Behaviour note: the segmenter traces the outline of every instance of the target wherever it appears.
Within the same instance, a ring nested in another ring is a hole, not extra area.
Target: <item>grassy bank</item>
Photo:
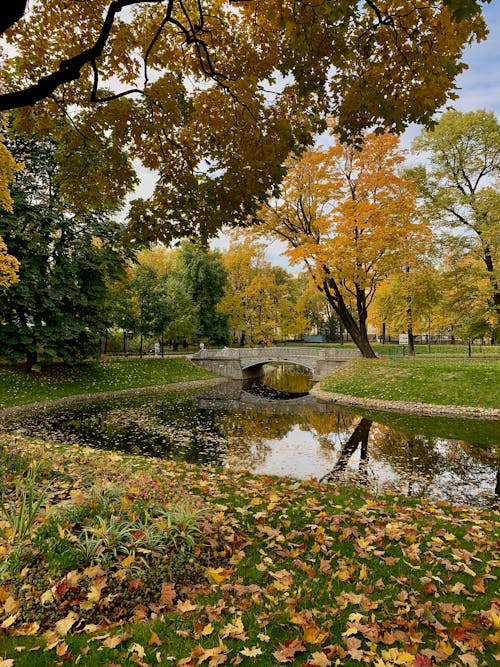
[[[44,366],[38,371],[29,371],[22,365],[0,364],[0,409],[5,407],[87,393],[96,393],[152,386],[207,378],[214,376],[184,358],[151,358],[149,359],[115,359],[107,361],[89,362],[72,366],[56,365]]]
[[[194,468],[186,465],[19,439],[4,435],[0,443],[5,509],[0,522],[0,665],[139,665],[170,664],[185,666],[233,664],[268,666],[282,663],[313,666],[368,664],[383,667],[398,665],[494,665],[500,628],[494,544],[498,531],[498,514],[391,496],[376,496],[365,490]],[[44,499],[39,508],[28,501],[30,497]]]
[[[321,383],[321,388],[325,390],[360,397],[450,405],[475,406],[500,408],[500,364],[495,360],[426,359],[417,357],[402,359],[356,359],[342,367]]]
[[[460,342],[455,344],[432,344],[430,350],[426,344],[415,344],[415,355],[420,357],[437,358],[446,357],[469,358],[469,346]],[[403,346],[396,343],[388,343],[384,344],[373,342],[371,345],[376,354],[381,357],[408,357],[408,346]],[[476,345],[471,346],[470,352],[472,358],[476,359],[496,357],[500,359],[500,345]],[[357,349],[353,343],[346,343],[343,345],[336,343],[304,343],[298,343],[295,345],[311,347],[330,347],[342,349]]]

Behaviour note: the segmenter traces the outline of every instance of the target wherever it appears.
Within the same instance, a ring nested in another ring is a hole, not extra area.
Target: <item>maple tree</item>
[[[265,259],[264,245],[255,238],[248,236],[241,240],[234,239],[222,259],[227,273],[227,280],[224,295],[218,305],[220,311],[228,315],[234,341],[253,344],[268,343],[277,338],[284,338],[302,333],[307,329],[308,323],[303,313],[299,309],[300,285],[283,268],[273,266]]]
[[[299,160],[292,160],[278,199],[262,208],[260,218],[264,223],[256,228],[260,234],[271,234],[287,241],[290,261],[305,263],[317,287],[323,294],[364,356],[375,357],[367,332],[368,309],[380,283],[392,271],[407,266],[428,238],[427,222],[419,217],[413,184],[397,174],[404,157],[398,150],[398,141],[395,136],[371,134],[364,136],[363,150],[335,143],[330,149],[310,151]]]
[[[423,263],[418,267],[414,267],[413,271],[396,273],[382,283],[374,299],[372,312],[370,320],[381,324],[382,334],[381,338],[385,341],[387,327],[391,334],[396,336],[401,331],[408,329],[409,308],[411,305],[411,313],[412,329],[418,334],[425,334],[427,338],[427,343],[430,347],[431,326],[436,319],[442,296],[441,274],[438,268],[428,263]]]
[[[463,113],[456,111],[449,111],[443,114],[433,131],[423,131],[413,144],[415,149],[428,155],[430,163],[427,167],[418,167],[412,170],[418,181],[429,215],[436,224],[452,230],[452,239],[459,237],[462,245],[481,258],[490,286],[490,308],[497,327],[500,327],[500,285],[498,271],[500,244],[499,240],[500,228],[500,193],[498,187],[498,180],[500,172],[500,124],[493,113],[480,110],[473,112]]]
[[[8,184],[13,181],[13,175],[14,171],[18,166],[2,140],[0,133],[0,208],[8,211],[12,211],[12,199],[8,188]],[[17,273],[19,265],[18,260],[7,252],[7,248],[0,235],[0,288],[5,287],[17,281]]]
[[[158,174],[157,188],[150,200],[136,199],[130,208],[130,237],[167,239],[193,233],[210,236],[224,223],[239,223],[256,208],[283,175],[286,155],[310,143],[314,132],[323,128],[325,115],[332,112],[338,119],[337,130],[342,138],[356,140],[368,126],[399,132],[411,122],[431,123],[433,111],[454,95],[456,76],[466,67],[461,61],[464,45],[487,36],[479,0],[403,0],[354,2],[350,0],[323,1],[199,0],[105,0],[66,3],[16,0],[5,7],[0,25],[6,43],[1,79],[0,110],[14,110],[11,121],[19,128],[65,140],[64,162],[71,176],[67,183],[81,196],[91,182],[97,185],[96,191],[112,182],[116,190],[131,188],[129,165],[122,161],[119,146],[126,146],[129,156]],[[78,170],[74,159],[88,143],[114,167],[112,177],[95,161]]]

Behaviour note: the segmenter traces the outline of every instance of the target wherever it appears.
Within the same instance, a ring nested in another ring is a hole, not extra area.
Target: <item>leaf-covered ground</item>
[[[0,436],[4,511],[0,519],[0,666],[19,665],[232,665],[343,665],[488,666],[498,663],[500,631],[496,542],[499,535],[499,513],[391,496],[379,496],[351,487],[247,475],[243,472],[204,470],[182,464],[4,436]]]
[[[31,371],[25,366],[0,362],[0,409],[37,401],[54,400],[58,398],[89,393],[91,394],[136,388],[158,386],[186,381],[196,381],[214,376],[204,369],[195,365],[186,358],[171,358],[117,358],[99,361],[89,361],[71,366],[60,364],[43,365]]]

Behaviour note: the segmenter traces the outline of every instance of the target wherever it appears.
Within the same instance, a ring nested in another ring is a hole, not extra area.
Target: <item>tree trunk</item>
[[[386,342],[386,321],[382,322],[381,340],[382,344],[385,344]]]
[[[414,343],[413,328],[413,320],[412,301],[412,297],[410,293],[408,293],[407,298],[407,328],[408,338],[409,354],[413,356],[415,353]],[[410,269],[411,268],[407,267],[406,272],[408,274],[410,273]]]
[[[330,304],[338,316],[343,325],[360,351],[363,357],[368,358],[376,358],[376,355],[372,348],[368,339],[366,324],[367,315],[366,300],[363,290],[358,289],[357,296],[358,322],[354,319],[347,306],[335,280],[333,278],[329,278],[323,282],[323,290]]]
[[[26,362],[28,367],[30,368],[36,364],[38,358],[37,351],[36,349],[34,350],[30,350],[26,352]]]

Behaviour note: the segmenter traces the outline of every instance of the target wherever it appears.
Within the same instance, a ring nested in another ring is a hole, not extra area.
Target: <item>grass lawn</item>
[[[72,366],[58,365],[42,366],[40,371],[28,371],[24,365],[0,364],[0,408],[38,401],[51,400],[66,396],[88,393],[95,393],[159,385],[208,378],[213,375],[184,358],[151,358],[147,359],[117,359],[84,363]]]
[[[415,344],[415,355],[432,358],[451,357],[457,357],[464,358],[468,357],[468,347],[466,344],[459,343],[455,344],[432,344],[429,352],[428,345],[422,344]],[[408,346],[403,346],[396,343],[389,343],[383,344],[374,342],[370,344],[377,355],[383,357],[408,357]],[[480,359],[487,357],[493,357],[500,358],[500,345],[476,345],[471,345],[471,357]],[[319,348],[326,347],[357,349],[353,343],[346,343],[343,345],[336,343],[305,343],[298,343],[295,345],[302,346]],[[286,345],[292,345],[290,342]]]
[[[499,663],[500,615],[495,547],[500,514],[389,495],[380,497],[362,489],[206,469],[151,458],[135,457],[2,435],[0,441],[4,509],[0,521],[0,665],[170,665],[189,667],[224,665],[356,665],[429,667],[433,665],[486,667]]]
[[[500,408],[500,364],[495,360],[457,359],[436,358],[434,359],[417,357],[401,359],[357,359],[344,365],[321,383],[321,389],[361,397],[451,405],[476,406]]]

